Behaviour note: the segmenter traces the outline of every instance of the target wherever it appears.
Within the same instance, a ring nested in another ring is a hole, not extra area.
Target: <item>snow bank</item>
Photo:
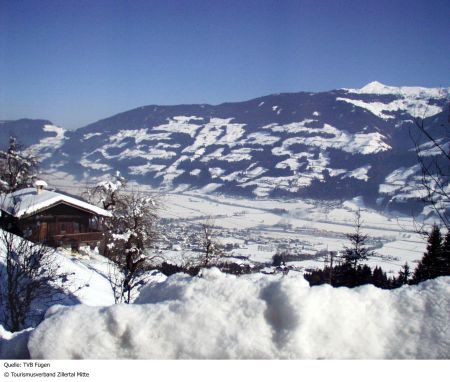
[[[27,346],[27,344],[32,328],[26,329],[22,331],[13,333],[6,331],[1,324],[0,327],[0,359],[29,359],[30,357]]]
[[[89,256],[73,255],[70,250],[60,249],[51,254],[54,258],[53,262],[59,273],[70,275],[67,283],[61,286],[66,289],[67,296],[59,302],[71,305],[77,303],[98,306],[109,305],[114,304],[114,298],[108,278],[108,261],[104,257],[93,251],[89,251]],[[5,247],[4,243],[0,241],[0,274],[6,262]],[[24,240],[16,235],[15,240]],[[41,301],[35,301],[35,303],[38,307]]]
[[[145,287],[135,305],[119,305],[101,308],[82,306],[51,308],[46,318],[31,335],[28,347],[33,358],[61,359],[76,358],[100,359],[117,358],[170,359],[265,359],[336,358],[341,359],[450,358],[450,334],[448,318],[450,314],[450,278],[442,278],[392,291],[381,290],[369,285],[354,289],[341,288],[334,289],[327,285],[310,288],[300,275],[274,276],[253,275],[238,278],[211,270],[204,273],[202,278],[176,274],[162,283]]]

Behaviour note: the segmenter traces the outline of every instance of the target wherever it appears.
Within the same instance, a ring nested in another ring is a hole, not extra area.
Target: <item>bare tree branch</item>
[[[50,306],[64,301],[84,286],[75,286],[72,279],[73,273],[65,272],[57,261],[55,255],[55,250],[40,244],[36,244],[21,238],[9,232],[0,230],[0,250],[3,254],[0,260],[0,301],[1,313],[0,320],[9,331],[17,331],[39,323],[42,319],[46,309]]]

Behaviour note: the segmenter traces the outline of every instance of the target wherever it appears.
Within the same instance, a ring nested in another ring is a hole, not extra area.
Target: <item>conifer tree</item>
[[[443,246],[443,242],[441,233],[438,225],[434,224],[432,229],[429,235],[428,240],[427,250],[424,254],[414,273],[413,280],[414,283],[417,283],[440,276],[440,259],[442,258]]]
[[[446,275],[450,275],[450,231],[448,231],[445,237],[441,257],[439,258],[438,265],[440,271],[440,275],[442,276]]]
[[[350,234],[346,235],[350,242],[350,246],[344,248],[344,257],[346,264],[351,265],[355,270],[359,262],[363,260],[367,260],[368,256],[372,255],[372,251],[367,248],[366,243],[368,236],[362,233],[361,228],[363,223],[361,217],[361,212],[362,211],[358,210],[355,215],[355,232]]]
[[[387,277],[385,273],[383,273],[382,269],[379,267],[377,265],[373,271],[372,281],[373,285],[374,285],[380,288],[383,287],[385,287],[387,283]]]
[[[400,271],[397,279],[395,283],[397,285],[401,286],[409,283],[409,281],[411,274],[410,268],[407,262],[405,262]]]

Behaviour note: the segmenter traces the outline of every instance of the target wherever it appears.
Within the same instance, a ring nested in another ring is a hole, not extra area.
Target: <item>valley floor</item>
[[[392,275],[396,274],[407,261],[413,269],[421,258],[426,246],[426,239],[416,232],[417,224],[412,218],[404,216],[396,217],[378,212],[364,207],[359,199],[343,202],[321,202],[309,200],[253,200],[192,192],[166,194],[162,199],[164,206],[161,212],[161,217],[172,226],[172,241],[178,242],[174,251],[167,248],[166,255],[176,262],[189,250],[189,245],[183,246],[182,238],[187,230],[194,229],[207,221],[215,226],[215,233],[218,238],[229,250],[227,255],[239,262],[247,258],[250,262],[270,263],[273,255],[280,252],[295,254],[310,255],[310,259],[305,259],[289,263],[299,269],[322,267],[329,260],[329,251],[341,251],[348,242],[346,234],[354,232],[355,211],[361,209],[363,225],[363,233],[369,235],[368,244],[374,251],[374,255],[367,262],[371,267],[379,266]]]
[[[396,275],[406,261],[413,270],[426,249],[426,238],[417,232],[421,224],[412,217],[393,213],[384,213],[365,207],[360,198],[347,201],[320,201],[308,199],[253,199],[227,196],[199,191],[185,190],[182,186],[173,191],[161,191],[159,196],[162,206],[159,214],[162,220],[161,230],[165,236],[160,244],[160,255],[171,263],[182,264],[187,260],[198,255],[197,249],[186,238],[191,234],[199,234],[202,223],[207,222],[215,227],[214,234],[225,247],[228,260],[236,263],[263,264],[270,264],[275,253],[286,252],[290,254],[311,256],[308,258],[302,257],[301,261],[291,261],[289,265],[300,271],[312,268],[321,268],[330,261],[329,251],[339,252],[349,243],[346,234],[354,232],[355,211],[361,209],[363,234],[368,234],[368,245],[374,250],[374,255],[367,262],[370,267],[380,266],[390,276]],[[72,179],[67,174],[55,172],[49,176],[49,183],[62,190],[71,193],[83,192],[84,188],[66,185]],[[143,185],[133,184],[133,190],[154,195],[159,191]],[[427,221],[426,229],[431,227],[432,221]]]

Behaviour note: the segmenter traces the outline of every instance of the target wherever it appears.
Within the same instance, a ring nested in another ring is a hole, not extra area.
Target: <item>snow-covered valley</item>
[[[167,257],[176,262],[186,256],[189,248],[183,248],[183,233],[210,219],[215,227],[215,233],[223,244],[234,244],[226,255],[231,257],[236,256],[235,261],[242,262],[244,257],[251,261],[270,264],[274,253],[287,252],[294,254],[309,254],[311,259],[290,263],[300,269],[322,267],[329,260],[329,251],[341,251],[348,242],[346,234],[354,232],[355,212],[361,208],[364,234],[369,235],[371,245],[376,254],[367,261],[371,267],[379,266],[391,275],[395,275],[407,261],[412,266],[421,259],[426,246],[426,238],[417,232],[418,222],[407,216],[400,217],[390,214],[383,214],[362,205],[360,199],[344,202],[319,202],[311,200],[254,200],[194,192],[166,194],[163,198],[165,209],[161,211],[161,216],[173,227],[177,227],[170,241],[178,246],[176,251],[168,250]]]
[[[299,271],[312,268],[321,268],[329,262],[330,252],[340,252],[349,243],[346,235],[354,231],[355,212],[361,211],[363,232],[368,235],[369,244],[375,254],[366,263],[372,267],[379,266],[391,276],[395,276],[406,261],[413,269],[422,256],[426,247],[426,236],[419,233],[419,229],[429,229],[436,219],[421,215],[415,216],[388,211],[382,212],[366,206],[360,196],[348,201],[321,201],[303,198],[261,199],[237,197],[211,192],[185,190],[163,191],[141,184],[133,184],[132,189],[145,194],[158,195],[161,205],[159,216],[161,220],[159,254],[166,260],[175,264],[183,264],[189,259],[197,255],[188,239],[188,235],[199,231],[202,225],[206,222],[214,228],[213,233],[224,247],[229,261],[244,264],[262,264],[270,266],[273,254],[287,252],[292,254],[309,255],[310,259],[289,262]],[[48,176],[49,183],[66,192],[83,192],[83,189],[66,186],[59,175]]]

